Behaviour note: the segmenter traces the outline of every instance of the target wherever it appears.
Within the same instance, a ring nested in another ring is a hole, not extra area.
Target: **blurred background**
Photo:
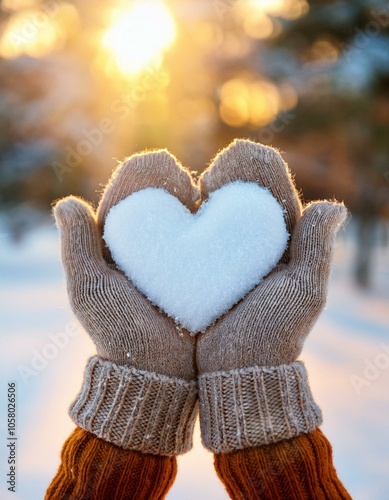
[[[56,355],[49,348],[54,332],[64,332],[72,321],[58,255],[58,238],[50,213],[52,201],[68,194],[80,195],[96,203],[103,186],[119,161],[142,149],[167,148],[189,169],[201,173],[215,153],[236,137],[245,137],[282,150],[305,200],[331,198],[343,200],[353,215],[338,242],[329,304],[308,342],[304,358],[312,374],[312,385],[326,417],[325,430],[333,442],[337,467],[354,498],[378,499],[389,498],[388,424],[389,392],[389,290],[388,222],[389,214],[389,2],[377,0],[332,1],[282,0],[169,0],[118,1],[2,0],[0,4],[0,159],[1,304],[2,380],[17,380],[20,388],[20,498],[39,499],[58,464],[62,442],[73,427],[65,412],[80,384],[85,360],[94,347],[84,335],[69,338],[65,347],[56,346]],[[228,498],[212,472],[212,457],[197,446],[195,451],[183,459],[179,477],[169,498]],[[199,470],[203,479],[200,485],[194,470]],[[370,362],[377,371],[366,372]]]

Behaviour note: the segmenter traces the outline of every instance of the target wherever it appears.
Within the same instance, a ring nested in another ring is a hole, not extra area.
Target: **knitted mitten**
[[[99,205],[97,217],[90,206],[78,198],[69,197],[59,201],[53,210],[61,233],[62,259],[66,276],[69,299],[74,313],[96,345],[97,355],[89,360],[82,389],[70,409],[70,416],[78,426],[109,442],[124,448],[150,454],[175,455],[188,451],[192,444],[192,433],[197,411],[197,393],[194,340],[187,332],[179,333],[174,322],[149,302],[115,266],[101,237],[105,218],[110,208],[134,192],[147,187],[163,187],[193,211],[198,193],[188,173],[165,151],[133,156],[118,168],[106,188]]]
[[[337,230],[346,217],[347,212],[343,205],[324,201],[312,203],[302,209],[298,196],[285,163],[274,149],[240,139],[218,155],[213,163],[200,179],[202,196],[205,200],[210,193],[225,184],[237,180],[255,182],[268,188],[284,209],[286,226],[291,236],[289,246],[279,264],[257,287],[197,339],[197,364],[199,372],[200,418],[204,445],[216,454],[273,443],[313,431],[322,421],[320,410],[312,398],[304,365],[297,358],[301,352],[304,341],[325,304],[334,238]]]

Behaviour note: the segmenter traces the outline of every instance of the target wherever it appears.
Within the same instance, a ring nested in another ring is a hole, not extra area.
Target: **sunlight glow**
[[[234,127],[240,127],[248,125],[257,127],[266,125],[275,117],[280,110],[282,105],[280,95],[276,88],[272,83],[263,80],[257,81],[251,81],[243,79],[235,78],[224,83],[220,91],[220,115],[223,121],[227,124]]]
[[[237,10],[240,16],[243,28],[249,37],[260,39],[264,39],[276,36],[279,32],[280,28],[279,22],[275,19],[279,16],[286,19],[295,19],[306,13],[310,9],[307,0],[243,0],[237,4]]]
[[[306,0],[244,0],[242,3],[242,7],[247,11],[259,13],[285,17],[288,19],[295,19],[305,13],[310,8]]]
[[[278,14],[282,12],[285,8],[285,0],[247,0],[247,4],[254,10],[258,10],[265,13]]]
[[[175,37],[175,23],[166,6],[159,0],[141,0],[134,4],[128,10],[114,10],[112,24],[102,38],[102,45],[113,55],[117,68],[124,76],[136,75],[148,65],[160,60],[164,52],[173,41]]]
[[[77,11],[73,5],[63,2],[51,10],[27,9],[13,15],[6,24],[3,32],[0,38],[0,56],[9,59],[16,58],[22,55],[26,55],[37,58],[46,56],[60,46],[72,29],[75,29],[79,22]]]
[[[6,27],[0,41],[0,53],[3,58],[16,58],[23,54],[29,55],[33,57],[40,57],[45,55],[50,52],[57,41],[58,35],[55,23],[50,20],[38,27],[32,21],[36,15],[34,11],[29,11],[13,16]]]
[[[4,10],[17,11],[29,8],[32,8],[37,6],[38,2],[37,0],[3,0],[2,3],[1,8]]]

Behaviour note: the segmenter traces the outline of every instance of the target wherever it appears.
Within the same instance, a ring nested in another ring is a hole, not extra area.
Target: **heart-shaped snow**
[[[253,183],[237,181],[226,185],[211,194],[208,200],[203,203],[196,214],[192,214],[178,199],[162,189],[147,188],[132,194],[110,209],[105,222],[104,238],[117,265],[145,296],[192,333],[202,331],[235,304],[267,275],[276,264],[285,250],[289,236],[285,224],[281,207],[268,190]]]

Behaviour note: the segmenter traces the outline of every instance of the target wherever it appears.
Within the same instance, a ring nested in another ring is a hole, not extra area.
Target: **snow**
[[[268,190],[253,183],[237,181],[226,185],[211,194],[208,201],[202,204],[197,213],[193,214],[176,198],[163,189],[149,188],[134,193],[113,207],[107,217],[104,230],[104,237],[115,261],[131,281],[155,304],[194,334],[203,330],[229,309],[257,284],[277,263],[285,250],[289,235],[286,228],[281,207]]]
[[[0,499],[41,500],[59,464],[62,445],[74,427],[66,412],[80,388],[87,359],[95,351],[92,341],[80,329],[74,334],[76,324],[68,304],[65,284],[59,258],[59,237],[53,226],[34,231],[21,246],[10,245],[4,234],[0,240],[1,311],[0,408],[0,462],[1,466]],[[388,398],[389,368],[379,370],[378,375],[357,393],[351,382],[352,375],[364,376],[365,360],[375,361],[376,356],[383,352],[380,344],[389,342],[389,254],[387,248],[376,248],[374,252],[374,269],[372,290],[363,291],[356,288],[351,277],[355,246],[350,226],[338,239],[328,305],[305,343],[303,355],[314,395],[324,414],[323,431],[333,446],[335,463],[338,473],[354,500],[381,500],[389,497],[388,473],[389,467]],[[212,464],[213,456],[201,447],[198,426],[195,431],[193,451],[178,458],[178,476],[168,495],[167,500],[196,499],[227,500],[228,496],[217,477]],[[5,483],[6,457],[5,440],[6,404],[6,382],[17,381],[18,399],[18,461],[17,494],[8,494]],[[50,336],[62,333],[70,339],[43,368],[23,381],[18,369],[23,365],[31,368],[35,350],[42,354],[53,341]]]

